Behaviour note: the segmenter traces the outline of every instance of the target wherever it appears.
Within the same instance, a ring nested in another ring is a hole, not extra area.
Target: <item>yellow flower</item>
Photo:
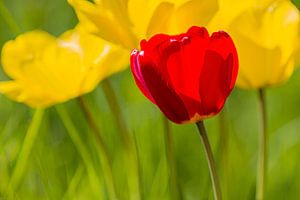
[[[261,88],[279,84],[287,80],[291,75],[295,66],[295,52],[297,48],[299,29],[299,12],[295,6],[290,1],[284,0],[278,0],[270,3],[265,6],[254,6],[244,12],[233,21],[229,27],[229,32],[233,38],[236,44],[239,56],[240,63],[240,67],[237,85],[243,88]]]
[[[73,30],[67,32],[58,38],[54,37],[43,31],[32,31],[19,36],[15,40],[9,41],[5,44],[2,50],[2,61],[3,69],[12,80],[0,82],[0,92],[17,101],[25,103],[31,107],[40,108],[63,102],[93,90],[100,81],[114,72],[121,70],[125,67],[128,59],[124,50],[116,47],[92,35]]]
[[[87,0],[69,0],[69,3],[74,7],[80,22],[79,26],[89,32],[97,35],[106,40],[113,42],[131,50],[137,47],[138,43],[141,39],[148,38],[154,34],[159,33],[172,33],[185,32],[191,25],[206,25],[214,16],[218,9],[218,0],[131,0],[95,0],[91,2]]]
[[[210,31],[227,30],[230,23],[239,15],[246,10],[253,6],[258,4],[257,3],[258,1],[263,2],[268,1],[266,0],[218,0],[219,5],[219,9],[218,10],[208,24],[208,28]]]

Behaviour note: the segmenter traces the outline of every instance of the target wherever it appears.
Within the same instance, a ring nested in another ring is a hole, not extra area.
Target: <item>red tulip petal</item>
[[[209,36],[209,34],[207,30],[205,29],[207,28],[202,27],[192,26],[187,32],[188,35],[193,36],[198,36],[202,38],[208,38]]]
[[[142,40],[140,43],[141,49],[147,51],[151,51],[149,52],[155,51],[156,48],[162,43],[170,39],[170,36],[169,36],[165,34],[158,34],[156,35],[155,35],[148,40],[150,41]]]
[[[209,42],[209,38],[207,32],[204,28],[200,29],[193,28],[195,29],[190,29],[189,34],[195,34],[195,36],[186,36],[181,39],[181,47],[179,52],[175,53],[168,57],[167,63],[167,67],[169,78],[173,86],[178,94],[191,98],[200,103],[201,99],[199,93],[199,81],[202,68],[204,60],[204,55]],[[190,108],[189,110],[191,114],[194,114],[194,109],[200,107],[195,105]]]
[[[238,58],[236,49],[233,42],[231,38],[227,33],[223,31],[218,31],[220,32],[214,32],[211,37],[210,40],[210,44],[208,48],[210,50],[212,50],[216,52],[222,56],[225,61],[231,53],[232,54],[233,64],[233,68],[230,86],[230,91],[232,90],[235,84],[238,72]]]
[[[189,120],[189,115],[185,107],[185,105],[182,101],[178,95],[172,88],[168,86],[168,82],[165,82],[158,71],[156,71],[156,67],[153,67],[152,64],[148,63],[144,65],[143,64],[142,72],[144,79],[151,94],[156,103],[156,104],[165,115],[172,121],[176,123],[180,123]]]
[[[184,103],[187,111],[189,115],[190,119],[194,118],[196,114],[198,114],[203,113],[202,108],[202,106],[199,100],[198,99],[194,99],[188,96],[182,95],[184,94],[179,94],[179,95],[181,99]],[[188,119],[186,122],[189,121]]]
[[[222,56],[216,52],[211,50],[208,50],[205,55],[204,62],[199,85],[199,91],[201,98],[202,102],[201,102],[203,110],[203,115],[210,115],[214,113],[218,113],[224,105],[225,101],[231,90],[230,86],[232,78],[233,66],[233,57],[231,53],[225,61]]]
[[[143,52],[140,52],[136,50],[133,50],[131,54],[131,56],[130,60],[131,64],[130,64],[133,75],[136,83],[139,88],[146,97],[155,104],[155,103],[154,99],[153,99],[151,94],[148,89],[141,71],[141,67],[140,58],[141,57],[143,56]]]

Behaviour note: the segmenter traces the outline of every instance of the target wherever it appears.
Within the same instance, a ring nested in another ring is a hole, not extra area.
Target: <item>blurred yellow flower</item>
[[[218,0],[212,0],[209,1],[205,0],[100,0],[94,0],[93,2],[86,0],[68,0],[70,4],[74,7],[80,22],[79,26],[91,33],[95,34],[106,40],[116,43],[130,50],[137,47],[138,43],[141,39],[148,38],[154,34],[159,33],[172,33],[185,32],[191,25],[206,25],[214,16],[218,9]]]
[[[70,30],[58,38],[54,37],[43,31],[34,31],[23,34],[17,37],[16,40],[9,41],[4,45],[1,56],[3,69],[12,80],[0,82],[0,92],[17,101],[22,102],[32,107],[40,108],[63,102],[93,90],[101,80],[115,72],[121,70],[126,67],[128,57],[123,49],[117,48],[115,46],[92,35],[75,30]]]
[[[232,22],[228,30],[236,43],[240,62],[240,68],[237,85],[243,88],[261,88],[279,84],[287,80],[291,75],[294,69],[296,60],[295,53],[297,47],[299,36],[299,11],[290,1],[284,0],[276,0],[278,1],[273,1],[265,6],[260,6],[256,5],[245,11]]]

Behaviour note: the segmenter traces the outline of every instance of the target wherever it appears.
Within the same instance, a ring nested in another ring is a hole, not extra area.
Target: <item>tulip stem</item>
[[[266,106],[265,93],[263,89],[259,89],[258,93],[259,95],[259,104],[261,123],[261,128],[259,132],[259,143],[258,162],[257,173],[256,194],[256,200],[263,200],[264,198],[264,194],[266,182],[267,159],[267,119]]]
[[[163,118],[165,137],[166,155],[169,169],[170,177],[169,183],[170,183],[171,198],[172,200],[176,200],[181,199],[180,196],[180,190],[177,178],[176,162],[175,158],[174,147],[174,143],[171,130],[170,124],[166,117],[164,115]]]
[[[95,138],[98,145],[102,152],[106,155],[108,155],[108,153],[107,148],[99,128],[98,127],[96,122],[92,115],[92,114],[89,108],[88,104],[83,97],[78,97],[78,102],[83,113],[88,123],[88,124],[92,131],[93,135]],[[109,157],[107,156],[106,156],[107,158]]]
[[[106,183],[110,197],[110,199],[117,199],[117,195],[116,193],[115,186],[112,169],[111,161],[109,158],[108,150],[100,131],[88,105],[88,104],[83,97],[78,97],[78,101],[81,109],[84,114],[87,121],[92,131],[94,137],[98,145],[99,150],[100,154],[99,157],[103,170],[104,179]]]
[[[20,28],[13,17],[11,13],[5,5],[3,1],[4,0],[0,0],[0,16],[2,16],[2,17],[7,24],[10,29],[13,33],[17,35],[21,32]]]
[[[120,136],[124,145],[124,146],[128,147],[131,139],[130,138],[126,124],[124,119],[125,119],[122,112],[118,101],[117,96],[114,91],[113,87],[109,79],[103,81],[102,86],[105,96],[108,102],[109,106],[112,111],[113,114],[119,130]]]
[[[229,168],[228,161],[229,133],[227,119],[226,106],[225,106],[219,115],[219,133],[218,156],[215,158],[220,161],[220,165],[219,165],[221,168],[220,177],[223,182],[222,188],[223,190],[223,197],[227,196],[227,190],[229,183],[228,178],[229,180],[229,174],[230,174],[228,170]]]
[[[96,194],[101,195],[100,193],[101,187],[100,181],[97,174],[92,161],[92,158],[88,150],[83,143],[79,133],[63,105],[60,105],[56,106],[57,113],[58,113],[68,133],[80,156],[87,171],[87,175],[93,191],[95,195]]]
[[[197,125],[202,144],[203,144],[206,157],[210,173],[211,180],[214,193],[215,200],[222,200],[222,196],[221,191],[219,179],[217,174],[216,165],[213,155],[212,151],[207,134],[203,121],[199,121],[198,123],[197,121]]]
[[[118,101],[117,96],[114,91],[113,87],[109,79],[102,82],[102,86],[104,93],[117,125],[124,150],[125,156],[125,161],[127,165],[128,171],[128,184],[130,196],[130,200],[137,200],[141,199],[140,186],[139,166],[136,149],[136,146],[131,137],[129,133],[128,129],[126,125],[126,121],[123,114]]]
[[[77,199],[76,198],[74,194],[76,194],[76,190],[79,186],[80,182],[81,181],[85,171],[84,167],[80,164],[79,165],[73,176],[70,181],[68,185],[68,187],[62,199],[63,200]]]
[[[18,159],[17,161],[9,183],[9,190],[12,194],[10,194],[10,198],[15,199],[13,198],[13,192],[18,189],[20,182],[24,174],[32,148],[34,143],[36,139],[40,128],[44,113],[44,109],[37,109],[34,114],[30,125],[25,136],[25,138],[19,154]]]

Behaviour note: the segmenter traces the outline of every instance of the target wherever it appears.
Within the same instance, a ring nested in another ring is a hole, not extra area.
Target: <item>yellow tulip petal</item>
[[[180,5],[176,5],[177,8],[172,17],[171,28],[170,32],[173,34],[184,32],[190,27],[195,25],[202,26],[206,26],[210,20],[211,20],[218,10],[219,6],[218,5],[218,1],[216,0],[212,0],[208,1],[204,0],[189,0],[191,1],[186,1],[182,4]]]
[[[67,32],[60,37],[64,42],[65,46],[68,46],[72,48],[80,48],[80,54],[83,60],[84,71],[85,77],[83,77],[82,82],[81,89],[80,93],[84,93],[89,92],[97,86],[99,82],[114,73],[124,70],[128,65],[128,59],[129,51],[95,36],[79,30],[75,30]]]
[[[134,48],[138,42],[137,38],[132,31],[130,26],[128,17],[127,15],[123,16],[119,15],[118,13],[114,13],[113,10],[103,6],[100,0],[100,3],[94,4],[86,0],[69,0],[69,3],[73,6],[76,11],[80,21],[80,23],[88,32],[97,34],[101,37],[109,41],[114,43],[119,44],[127,48]],[[123,15],[125,14],[123,11]]]
[[[249,9],[236,18],[230,26],[229,31],[235,42],[238,50],[240,63],[240,70],[237,84],[241,87],[248,88],[257,88],[280,84],[282,82],[288,79],[292,73],[294,68],[294,54],[296,47],[297,39],[299,31],[299,14],[297,9],[288,1],[283,0],[281,1],[274,1],[266,7],[262,6],[255,6]]]
[[[242,15],[234,22],[232,26],[234,26],[237,31],[250,39],[254,42],[267,48],[274,48],[278,45],[283,50],[282,63],[285,63],[290,56],[291,52],[293,52],[295,48],[295,41],[298,35],[299,24],[299,15],[298,11],[290,2],[286,1],[277,1],[268,7],[264,9],[255,9],[249,10]]]
[[[279,45],[282,51],[282,57],[281,64],[283,64],[287,63],[291,56],[294,52],[296,48],[298,38],[299,30],[299,12],[297,8],[289,1],[281,1],[283,2],[278,2],[275,6],[274,4],[274,9],[278,9],[275,12],[273,19],[274,27],[275,27],[273,30],[275,34],[273,39],[278,41],[278,45]]]
[[[170,3],[164,2],[157,6],[157,7],[152,15],[152,16],[149,22],[146,33],[146,38],[149,38],[155,34],[160,33],[167,33],[169,28],[168,24],[169,24],[170,19],[174,10],[174,5]]]
[[[143,0],[145,1],[137,0],[129,0],[128,10],[129,14],[134,26],[134,30],[141,40],[143,38],[148,38],[153,35],[159,33],[166,33],[177,34],[185,31],[190,27],[194,25],[206,25],[209,21],[214,15],[218,9],[218,4],[217,0],[213,0],[208,2],[204,0],[167,0],[163,1],[153,0]]]
[[[129,0],[128,3],[128,14],[131,21],[133,25],[133,31],[135,32],[139,39],[144,38],[146,37],[146,33],[148,29],[148,26],[155,11],[158,5],[159,6],[162,2],[163,1],[151,0]]]
[[[214,16],[212,18],[207,24],[209,30],[212,32],[220,30],[228,30],[228,27],[236,17],[237,17],[243,12],[251,8],[255,5],[256,5],[254,0],[245,0],[241,1],[239,0],[218,0],[218,9]]]
[[[14,99],[19,99],[20,96],[22,91],[20,88],[20,85],[15,81],[2,81],[4,82],[0,82],[0,92],[3,94],[7,95],[9,98]]]
[[[281,58],[281,53],[279,47],[272,49],[267,49],[257,44],[251,40],[247,38],[242,35],[238,35],[237,33],[232,33],[232,35],[236,44],[239,57],[239,65],[240,65],[237,83],[238,86],[244,88],[258,88],[265,87],[270,85],[270,79],[274,70],[280,70],[280,66],[279,62]]]
[[[50,97],[44,96],[39,93],[36,93],[36,88],[27,88],[25,83],[14,81],[7,81],[3,82],[0,82],[0,93],[5,94],[9,98],[16,101],[21,103],[25,103],[31,107],[37,108],[41,108],[46,107],[52,105],[54,101]]]
[[[1,56],[2,64],[6,73],[12,78],[17,78],[21,76],[23,69],[39,56],[39,53],[47,46],[56,42],[55,38],[47,33],[42,31],[32,31],[25,34],[21,35],[15,40],[8,41],[3,47]]]
[[[69,99],[80,95],[80,88],[81,82],[84,76],[84,71],[83,60],[80,56],[79,52],[74,49],[64,45],[58,42],[59,43],[48,48],[44,51],[40,63],[45,67],[41,68],[41,67],[35,69],[33,73],[35,72],[39,74],[42,74],[45,81],[45,86],[49,87],[49,95],[53,96],[60,101],[64,101],[65,99]]]
[[[278,69],[280,70],[274,70],[270,78],[269,83],[270,86],[277,85],[283,83],[289,79],[294,71],[295,67],[295,63],[293,58],[286,63],[287,64],[280,66],[282,67]]]

